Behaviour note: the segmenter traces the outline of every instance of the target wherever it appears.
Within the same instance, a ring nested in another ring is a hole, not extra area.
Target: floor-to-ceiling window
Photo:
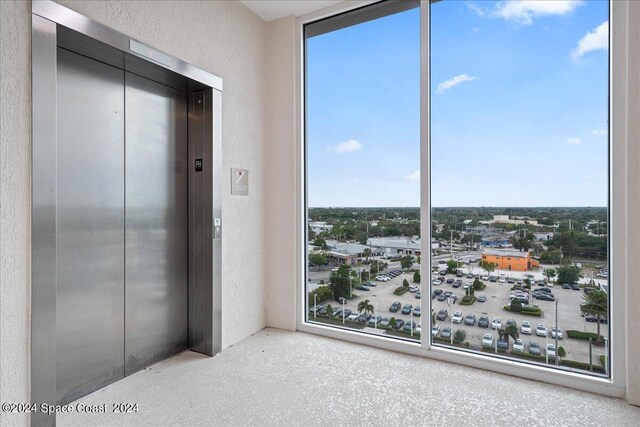
[[[420,340],[421,299],[420,171],[420,17],[417,1],[382,3],[305,26],[306,56],[305,66],[307,215],[307,317],[308,321],[412,340]]]
[[[420,13],[417,2],[384,2],[305,25],[305,97],[306,321],[375,334],[425,341],[431,345],[600,376],[610,375],[609,197],[609,1],[440,1],[431,3],[428,30],[429,59],[423,62],[422,83],[430,81],[428,110],[420,112]],[[429,136],[421,141],[430,151],[429,176],[420,178],[420,126],[429,123]],[[430,209],[430,235],[420,235],[420,210]],[[420,270],[422,257],[430,259],[431,271]],[[428,186],[428,198],[420,199],[420,184]],[[422,333],[417,318],[428,332]]]

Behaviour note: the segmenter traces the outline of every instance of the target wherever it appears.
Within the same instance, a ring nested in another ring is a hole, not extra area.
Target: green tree
[[[370,300],[366,299],[358,303],[357,310],[361,313],[373,313],[374,309],[374,307],[370,302]]]
[[[307,236],[309,240],[309,241],[313,241],[315,239],[316,235],[316,233],[309,227],[308,229]]]
[[[309,262],[314,264],[318,266],[322,265],[326,265],[328,262],[328,258],[326,253],[322,252],[316,252],[318,251],[314,252],[309,253]]]
[[[557,355],[559,359],[560,360],[562,360],[565,356],[566,358],[566,353],[565,349],[561,346],[557,348]]]
[[[544,264],[560,264],[560,263],[562,259],[562,254],[561,250],[557,249],[553,250],[551,250],[543,252],[540,256],[540,262]]]
[[[370,272],[373,274],[378,274],[378,273],[383,271],[388,267],[388,263],[382,261],[376,260],[375,260],[371,262],[370,267]]]
[[[501,329],[498,333],[500,337],[507,340],[508,341],[510,337],[514,340],[515,340],[519,338],[519,332],[517,326],[513,325],[510,325],[505,328]]]
[[[408,255],[401,257],[400,261],[402,269],[408,269],[412,267],[414,262],[414,257],[409,255]]]
[[[326,313],[328,317],[332,317],[333,315],[334,310],[332,306],[329,304],[326,309]]]
[[[548,282],[552,282],[557,273],[556,269],[552,268],[548,268],[550,269],[545,269],[543,273],[545,277],[547,277]]]
[[[482,290],[484,283],[477,278],[476,278],[473,283],[473,289],[476,290]]]
[[[488,273],[486,274],[489,275],[498,267],[498,264],[491,262],[488,261],[483,259],[479,262],[479,266]]]
[[[458,266],[458,262],[453,260],[449,260],[448,262],[447,260],[447,273],[450,274],[454,274],[457,272]]]
[[[328,246],[325,239],[321,238],[316,238],[314,241],[313,245],[321,248],[324,250],[328,249]]]
[[[580,273],[580,269],[574,266],[570,265],[562,265],[557,270],[558,283],[564,283],[573,284],[578,282],[578,281],[582,276]]]
[[[369,261],[369,257],[373,254],[372,253],[371,249],[367,248],[366,247],[363,251],[363,254],[366,258],[367,263]]]
[[[333,293],[334,298],[337,302],[341,297],[348,298],[350,297],[351,287],[349,275],[350,269],[347,265],[343,265],[339,267],[337,272],[332,272],[329,281],[329,285]]]
[[[602,338],[600,334],[600,325],[601,323],[600,318],[601,316],[606,318],[608,314],[608,294],[602,290],[595,290],[583,295],[583,301],[580,306],[581,312],[585,315],[590,315],[595,316],[597,327],[597,343],[602,343]]]
[[[406,278],[405,280],[404,278],[402,285],[404,287],[409,287],[409,283]]]
[[[395,329],[397,325],[397,321],[395,317],[391,317],[391,319],[389,321],[389,327],[393,329]]]
[[[518,313],[522,311],[522,307],[523,307],[522,303],[518,298],[514,298],[511,302],[510,304],[510,308],[512,312],[514,312]]]
[[[413,277],[413,282],[416,283],[420,283],[421,281],[421,276],[419,271],[415,271]]]
[[[524,284],[523,288],[528,289],[532,288],[531,287],[531,282],[529,278],[525,278],[523,282]]]

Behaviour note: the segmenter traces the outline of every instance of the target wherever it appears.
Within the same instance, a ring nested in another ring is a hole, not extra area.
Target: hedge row
[[[542,311],[540,308],[524,307],[519,311],[514,311],[512,310],[510,304],[509,306],[505,306],[503,307],[506,311],[528,315],[539,317],[543,316],[542,315]]]
[[[592,339],[592,341],[597,341],[598,337],[596,333],[590,332],[586,332],[574,330],[570,330],[566,331],[568,339],[569,338],[581,340],[587,340]],[[601,337],[600,335],[601,340],[603,339],[602,335]]]
[[[475,303],[476,299],[476,297],[474,296],[465,296],[460,300],[459,305],[471,305]]]
[[[399,296],[404,294],[405,293],[409,290],[409,287],[407,286],[400,286],[394,290],[394,294]]]
[[[581,362],[570,360],[564,359],[560,361],[560,365],[562,366],[589,371],[589,364],[585,362]],[[604,367],[596,365],[591,365],[593,369],[593,372],[600,373],[605,373]]]

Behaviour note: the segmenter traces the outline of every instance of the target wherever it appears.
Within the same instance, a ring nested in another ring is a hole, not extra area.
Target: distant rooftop
[[[528,251],[522,251],[511,249],[486,249],[483,251],[483,255],[505,256],[518,257],[528,257]]]

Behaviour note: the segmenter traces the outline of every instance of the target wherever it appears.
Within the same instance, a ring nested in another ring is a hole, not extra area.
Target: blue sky
[[[432,206],[606,206],[607,197],[607,159],[608,61],[607,40],[608,2],[592,0],[588,1],[522,2],[481,2],[445,1],[432,5],[431,46]],[[309,39],[307,46],[307,74],[308,206],[419,206],[419,9],[415,9]]]

